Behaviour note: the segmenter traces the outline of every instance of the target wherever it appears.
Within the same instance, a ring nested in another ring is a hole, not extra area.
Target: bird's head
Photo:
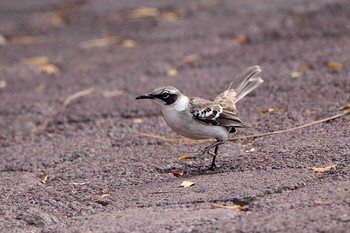
[[[136,100],[141,99],[151,99],[155,101],[157,103],[161,105],[172,105],[176,103],[182,95],[182,93],[177,89],[173,87],[167,86],[165,87],[160,87],[156,89],[149,93],[144,94],[140,96],[136,97]]]

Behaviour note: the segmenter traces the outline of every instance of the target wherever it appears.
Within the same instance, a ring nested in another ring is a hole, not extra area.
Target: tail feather
[[[232,81],[228,88],[229,89],[234,89],[236,93],[235,103],[236,102],[237,102],[264,82],[262,78],[256,76],[262,71],[260,67],[258,66],[253,66],[246,69],[237,76],[234,81]]]

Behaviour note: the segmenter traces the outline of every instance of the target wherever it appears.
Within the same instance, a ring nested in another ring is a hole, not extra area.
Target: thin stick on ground
[[[63,112],[72,101],[78,98],[95,93],[96,91],[96,89],[92,87],[87,89],[86,89],[73,94],[68,96],[63,103],[60,109],[55,111],[52,115],[45,118],[44,119],[42,123],[34,127],[32,131],[35,132],[41,132],[45,130],[50,122],[52,121],[54,117],[56,117],[59,113]]]
[[[51,116],[45,117],[41,124],[40,124],[36,126],[31,130],[34,132],[40,132],[45,130],[50,122],[59,114],[65,110],[72,101],[81,97],[93,94],[103,97],[107,97],[106,98],[118,96],[123,94],[123,92],[119,90],[108,91],[104,90],[99,90],[94,87],[90,87],[90,88],[77,92],[68,96],[64,101],[60,108],[54,112]]]
[[[87,89],[86,90],[80,91],[71,95],[66,98],[62,105],[61,111],[64,111],[69,104],[74,100],[81,97],[88,95],[89,95],[96,92],[96,89],[93,87]]]
[[[350,110],[345,110],[335,115],[318,120],[305,124],[291,128],[282,130],[280,130],[269,132],[253,135],[244,136],[240,136],[227,139],[230,141],[233,141],[245,139],[250,139],[268,136],[291,132],[318,124],[319,124],[339,118],[347,115],[350,114]],[[146,133],[139,132],[135,130],[131,129],[133,132],[141,136],[154,138],[169,142],[180,143],[197,143],[214,141],[214,139],[196,140],[184,138],[169,138],[157,135]]]

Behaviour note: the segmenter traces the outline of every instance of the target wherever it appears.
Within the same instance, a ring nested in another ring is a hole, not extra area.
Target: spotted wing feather
[[[242,123],[240,119],[232,112],[227,110],[219,104],[208,100],[197,98],[191,98],[191,111],[193,118],[203,123],[222,126],[227,128],[231,131],[231,127],[246,127]]]

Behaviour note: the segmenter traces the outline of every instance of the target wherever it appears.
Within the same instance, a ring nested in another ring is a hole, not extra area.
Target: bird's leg
[[[215,146],[213,157],[210,168],[208,169],[213,170],[215,170],[217,166],[216,166],[215,162],[217,153],[218,153],[218,150],[219,146],[217,146],[219,145]]]
[[[225,143],[224,141],[219,141],[220,140],[216,141],[217,142],[211,144],[204,148],[200,154],[204,154],[207,153],[212,155],[214,154],[210,153],[210,150],[215,147]]]
[[[215,163],[216,157],[218,150],[219,145],[223,144],[226,142],[224,141],[220,141],[218,140],[217,142],[213,143],[206,147],[204,149],[201,153],[202,154],[207,153],[213,156],[212,162],[210,168],[212,170],[214,170],[216,168],[216,164]],[[215,148],[214,151],[214,153],[212,153],[209,151],[213,148]]]

